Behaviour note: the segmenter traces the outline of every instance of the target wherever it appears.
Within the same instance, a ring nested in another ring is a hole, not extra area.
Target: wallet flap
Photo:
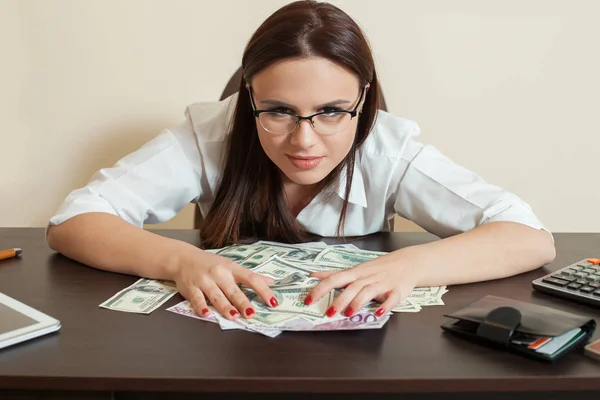
[[[496,309],[504,307],[510,307],[519,311],[521,315],[520,325],[516,327],[515,331],[528,334],[548,336],[558,336],[572,329],[583,326],[593,319],[590,317],[562,311],[552,308],[516,300],[488,295],[450,314],[444,314],[447,317],[466,320],[478,323],[483,323],[487,318],[489,313]]]

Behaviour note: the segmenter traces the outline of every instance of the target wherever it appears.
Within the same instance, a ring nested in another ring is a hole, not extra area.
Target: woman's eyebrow
[[[265,99],[267,100],[262,100],[258,103],[265,105],[268,105],[276,107],[283,107],[287,108],[294,109],[294,106],[291,105],[281,101],[269,99]]]
[[[296,109],[296,107],[282,101],[270,99],[262,100],[259,103],[262,105],[278,107],[283,107],[291,109]],[[341,105],[346,104],[351,104],[352,102],[350,100],[339,99],[333,100],[328,102],[321,105],[316,106],[315,109],[319,109],[327,107],[332,107]]]
[[[323,104],[316,107],[315,108],[315,109],[319,109],[329,107],[333,107],[345,104],[350,104],[352,103],[350,100],[338,99]]]

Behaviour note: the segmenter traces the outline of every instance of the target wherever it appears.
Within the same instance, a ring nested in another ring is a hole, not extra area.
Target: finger
[[[368,283],[367,280],[362,279],[354,282],[347,286],[334,300],[329,308],[326,313],[327,316],[330,317],[334,316],[337,312],[339,312],[348,317],[352,315],[357,309],[355,308],[349,307],[349,305]]]
[[[318,279],[323,279],[328,277],[341,271],[335,271],[326,271],[314,272],[309,275],[311,277],[320,278]]]
[[[352,270],[347,270],[331,275],[320,282],[312,289],[305,299],[305,304],[308,305],[312,303],[320,300],[324,295],[328,293],[332,290],[336,288],[344,287],[356,280],[356,273]]]
[[[223,316],[227,319],[231,320],[235,320],[239,316],[239,312],[233,307],[221,289],[214,281],[210,281],[203,284],[201,288],[210,302],[217,311]]]
[[[261,275],[257,274],[242,267],[242,270],[234,271],[234,278],[242,284],[251,288],[261,297],[266,304],[272,307],[276,307],[279,305],[274,293],[263,278],[266,278]]]
[[[380,317],[391,311],[397,304],[399,304],[402,299],[401,291],[395,290],[391,292],[387,298],[375,312],[376,316]]]
[[[190,302],[194,311],[197,315],[202,317],[206,317],[210,315],[210,311],[207,305],[206,299],[203,292],[199,288],[193,287],[189,292],[187,298]]]
[[[381,283],[377,282],[362,286],[362,290],[356,295],[346,310],[349,310],[343,315],[349,317],[355,312],[362,309],[365,305],[375,298],[379,296],[387,291],[387,288]]]
[[[255,313],[255,309],[251,304],[246,294],[242,292],[233,279],[229,279],[218,283],[222,291],[237,310],[247,319],[252,317]]]

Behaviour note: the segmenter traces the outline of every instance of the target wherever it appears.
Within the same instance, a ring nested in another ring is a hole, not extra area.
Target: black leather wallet
[[[440,326],[444,330],[476,342],[499,349],[512,352],[538,360],[552,362],[557,360],[574,349],[579,348],[589,341],[594,332],[596,325],[595,320],[591,317],[562,311],[552,308],[510,299],[488,295],[452,313],[443,315],[452,319]],[[578,332],[571,339],[566,340],[569,331]],[[563,342],[565,343],[552,352],[547,351]],[[542,350],[546,346],[546,350]]]

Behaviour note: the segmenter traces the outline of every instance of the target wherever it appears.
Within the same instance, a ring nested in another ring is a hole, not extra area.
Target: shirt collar
[[[358,160],[355,160],[353,167],[352,186],[347,200],[351,203],[362,206],[363,208],[367,208],[367,201],[365,191],[364,182],[361,170],[358,166]],[[338,195],[343,201],[346,197],[346,180],[347,166],[344,166],[339,178],[337,192]]]

